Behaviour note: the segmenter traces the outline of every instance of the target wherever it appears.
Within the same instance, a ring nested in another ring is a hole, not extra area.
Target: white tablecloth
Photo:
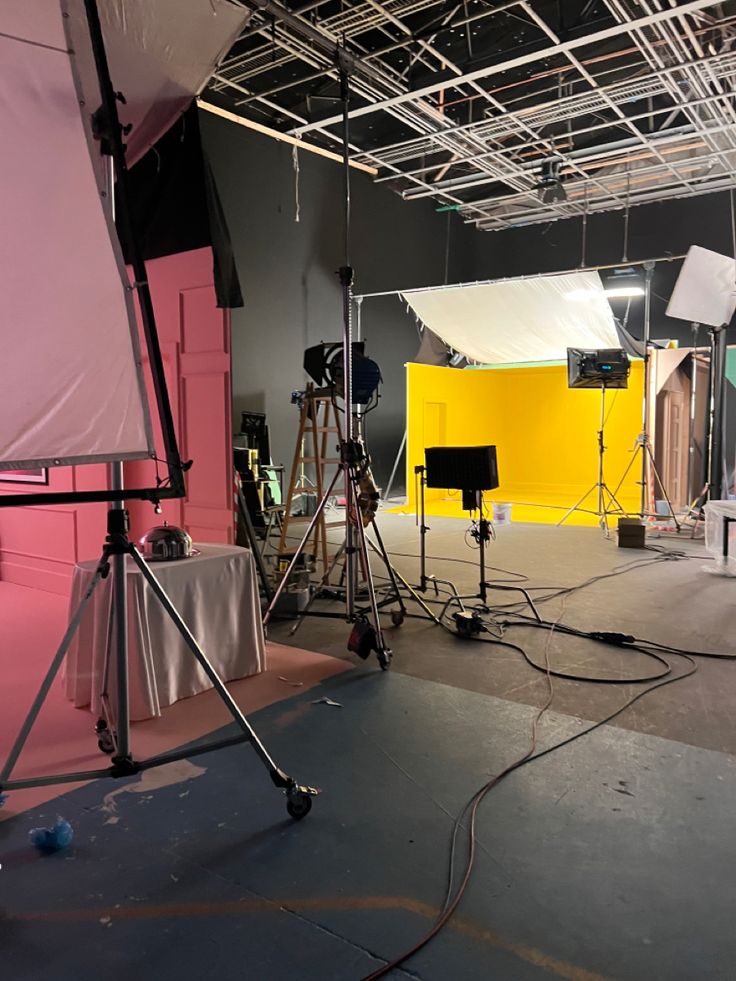
[[[265,669],[265,647],[255,563],[250,549],[221,545],[196,545],[201,554],[185,560],[151,563],[150,568],[214,667],[225,681],[257,674]],[[161,709],[176,701],[213,687],[131,558],[127,560],[130,706],[131,719],[138,720],[160,715]],[[65,676],[66,695],[78,707],[90,706],[92,712],[99,713],[110,607],[112,571],[100,582],[88,607],[67,656]],[[70,610],[74,612],[94,573],[96,561],[78,563],[75,569],[70,600]],[[112,665],[108,691],[114,692],[115,671]]]

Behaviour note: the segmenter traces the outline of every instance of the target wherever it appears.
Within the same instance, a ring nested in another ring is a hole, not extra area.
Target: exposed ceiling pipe
[[[559,55],[565,55],[582,47],[594,45],[637,29],[662,22],[667,22],[680,15],[697,12],[716,5],[720,0],[689,0],[676,9],[669,9],[642,17],[625,24],[618,24],[606,29],[543,48],[494,65],[486,66],[453,78],[433,82],[417,89],[350,111],[349,118],[355,118],[419,99],[465,83],[482,79]],[[341,122],[342,116],[336,115],[315,123],[308,124],[293,131],[293,135],[302,135],[319,126],[329,126]],[[274,0],[263,0],[270,5]]]

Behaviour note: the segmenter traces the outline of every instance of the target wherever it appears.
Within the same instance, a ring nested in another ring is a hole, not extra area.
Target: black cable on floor
[[[454,896],[446,904],[430,929],[413,945],[402,954],[375,971],[364,977],[360,981],[377,981],[410,958],[436,937],[455,912],[466,890],[474,866],[476,845],[475,823],[479,806],[490,791],[509,775],[528,764],[541,759],[584,737],[612,721],[650,692],[689,677],[697,672],[697,664],[689,654],[681,654],[691,665],[689,670],[679,675],[671,675],[671,666],[669,675],[636,694],[613,712],[584,730],[538,752],[534,752],[534,744],[529,751],[482,786],[468,801],[454,823],[453,830],[454,837],[467,813],[470,817],[468,831],[468,853],[464,872]],[[454,870],[450,868],[450,882],[454,881]]]

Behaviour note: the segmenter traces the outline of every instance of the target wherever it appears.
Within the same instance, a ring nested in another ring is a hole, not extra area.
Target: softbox
[[[129,284],[110,213],[106,166],[92,132],[92,116],[102,103],[82,0],[37,0],[0,6],[0,131],[4,135],[0,161],[0,213],[4,218],[0,251],[0,280],[5,330],[0,372],[3,410],[0,420],[0,470],[141,458],[153,452],[151,428],[140,367],[142,362]],[[129,159],[135,159],[173,120],[209,74],[217,58],[246,21],[248,13],[225,0],[159,0],[155,5],[138,0],[101,0],[98,4],[115,89],[123,93],[122,122],[134,126],[126,137]]]

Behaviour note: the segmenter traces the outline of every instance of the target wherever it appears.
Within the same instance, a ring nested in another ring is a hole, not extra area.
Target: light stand
[[[681,526],[661,477],[657,469],[649,432],[650,380],[650,369],[651,295],[652,281],[655,264],[651,259],[642,264],[645,271],[645,287],[643,355],[644,367],[643,419],[642,429],[635,442],[633,455],[614,491],[614,495],[618,493],[625,481],[639,453],[641,454],[640,503],[639,516],[642,520],[647,517],[657,517],[656,512],[651,512],[649,474],[651,470],[658,485],[667,504],[669,513],[679,533]]]
[[[593,514],[599,516],[599,524],[606,537],[610,538],[610,531],[608,525],[608,518],[612,515],[624,516],[627,512],[623,508],[617,499],[616,495],[623,480],[619,484],[615,491],[611,491],[605,482],[604,473],[604,455],[607,448],[604,441],[604,431],[606,418],[605,407],[606,385],[604,380],[601,384],[601,402],[600,425],[597,435],[598,457],[598,479],[564,515],[557,523],[557,527],[561,526],[574,512],[579,511],[583,513]],[[597,510],[592,511],[581,506],[593,492],[597,492]]]
[[[687,500],[690,501],[693,490],[692,486],[695,467],[695,429],[697,409],[697,393],[698,389],[697,382],[697,357],[699,324],[694,321],[691,325],[692,336],[691,375],[691,386],[689,412],[688,443],[687,494]]]
[[[420,579],[418,588],[420,592],[425,593],[429,584],[434,585],[435,595],[439,595],[438,585],[448,586],[453,595],[459,598],[456,586],[452,581],[439,578],[433,575],[427,575],[426,568],[426,535],[431,529],[426,523],[425,495],[426,487],[426,468],[423,464],[414,467],[415,479],[415,491],[416,511],[415,522],[419,529],[420,535]],[[481,579],[485,578],[482,573]]]
[[[521,593],[537,621],[541,622],[540,616],[528,591],[520,586],[490,582],[486,580],[486,549],[493,536],[491,522],[487,519],[482,489],[475,491],[463,491],[463,500],[472,497],[472,511],[477,510],[479,515],[477,525],[471,533],[479,545],[479,590],[477,594],[467,595],[458,595],[456,591],[446,600],[438,620],[443,620],[449,607],[456,604],[461,612],[456,617],[466,613],[463,600],[481,600],[474,608],[477,612],[490,612],[487,603],[489,590]],[[458,631],[466,635],[458,622]],[[469,629],[465,623],[464,630]]]
[[[311,798],[319,791],[299,784],[276,765],[212,665],[129,537],[129,516],[124,504],[122,463],[111,464],[111,491],[93,499],[112,501],[107,516],[107,537],[92,579],[73,615],[28,713],[0,771],[0,792],[111,777],[126,777],[168,763],[245,742],[251,742],[273,783],[286,794],[288,813],[299,820],[311,810]],[[193,656],[197,660],[241,731],[238,735],[191,747],[184,747],[141,761],[133,757],[130,744],[126,569],[128,556],[134,562]],[[13,772],[89,604],[100,582],[108,576],[112,567],[112,614],[108,627],[103,704],[105,715],[97,724],[100,749],[112,755],[111,766],[77,772],[13,779]],[[120,194],[121,216],[131,234],[132,230],[127,193],[127,173],[121,127],[116,103],[120,96],[113,90],[96,1],[85,0],[85,9],[103,102],[97,116],[103,151],[113,158]],[[184,496],[183,465],[179,459],[175,432],[162,370],[159,374],[154,363],[155,386],[167,450],[173,453],[166,463],[177,472],[173,496]],[[134,235],[128,234],[149,349],[160,356],[153,309],[143,260]],[[114,703],[106,689],[112,653],[116,667]],[[158,503],[157,495],[147,490],[144,497]]]
[[[343,175],[344,199],[344,263],[338,271],[342,297],[343,329],[343,396],[345,415],[344,432],[340,434],[339,465],[323,495],[297,548],[264,614],[263,622],[265,627],[273,615],[276,607],[338,481],[342,475],[346,503],[345,516],[345,621],[356,624],[368,640],[366,645],[375,652],[382,670],[388,668],[393,654],[386,645],[380,621],[379,608],[368,555],[368,545],[360,505],[360,477],[368,461],[353,412],[352,298],[353,269],[350,264],[350,220],[351,216],[349,114],[350,105],[349,60],[338,48],[337,59],[342,107]],[[359,555],[365,573],[369,604],[367,610],[357,610],[356,605],[356,559]]]

